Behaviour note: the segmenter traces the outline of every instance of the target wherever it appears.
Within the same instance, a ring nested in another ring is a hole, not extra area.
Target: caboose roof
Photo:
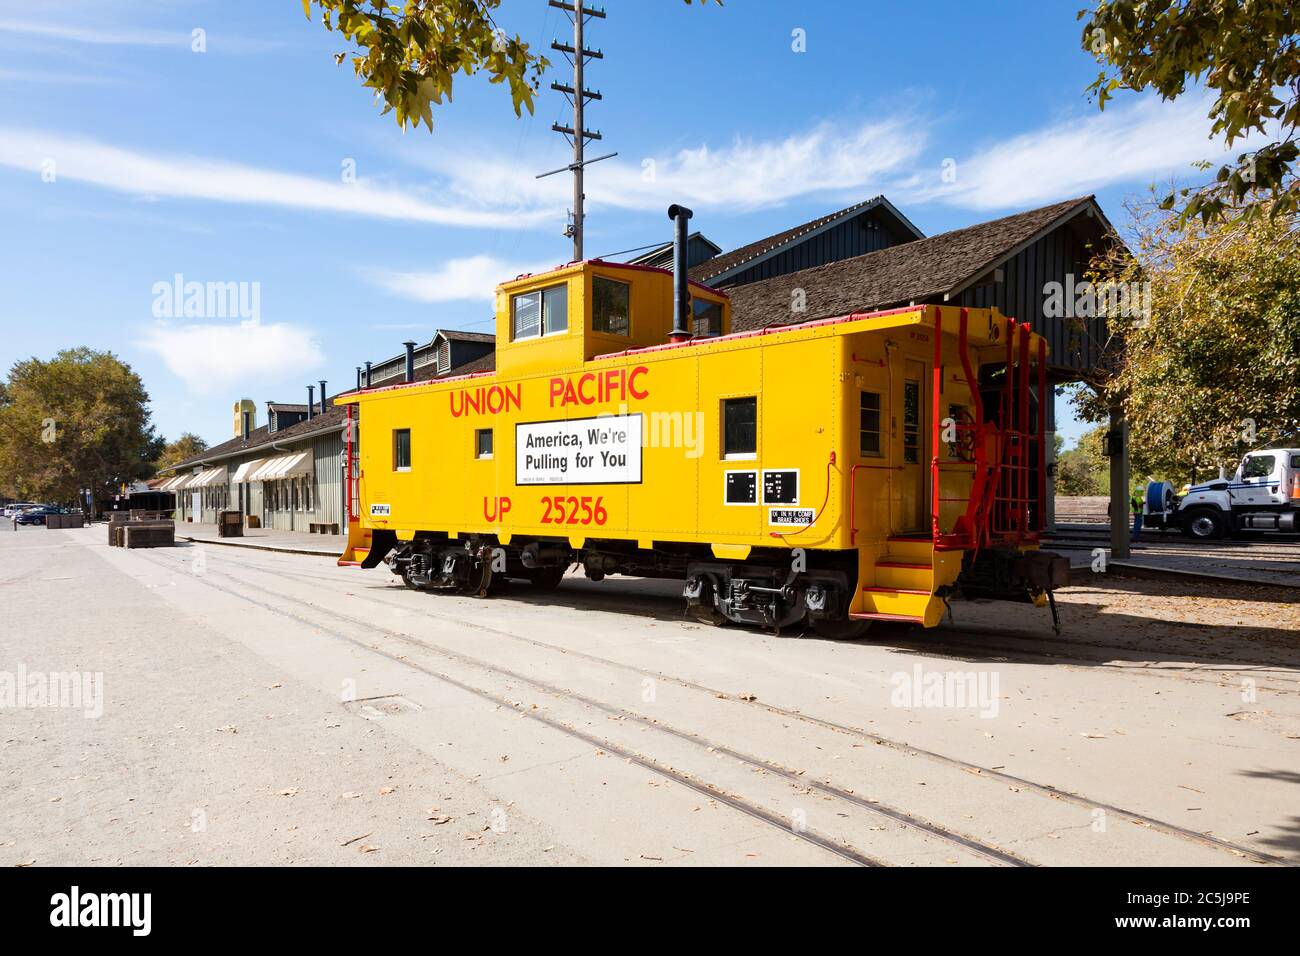
[[[582,262],[572,262],[556,266],[552,269],[544,272],[519,275],[513,279],[500,283],[496,290],[510,292],[524,286],[536,285],[539,281],[561,276],[592,266],[598,267],[603,270],[642,273],[649,272],[671,277],[672,270],[638,263],[617,262],[599,259],[589,259]],[[702,282],[693,279],[688,281],[691,287],[714,297],[725,299],[729,298],[730,292],[714,288]]]

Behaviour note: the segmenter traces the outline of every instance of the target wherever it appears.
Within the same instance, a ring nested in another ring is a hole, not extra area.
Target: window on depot
[[[751,397],[724,399],[723,404],[723,458],[756,458],[757,448],[757,398]]]
[[[723,311],[721,303],[708,301],[703,299],[692,298],[693,314],[693,331],[696,337],[709,337],[722,335],[723,330]]]
[[[519,294],[512,297],[512,340],[518,340],[565,332],[568,324],[567,283],[562,283],[543,289]]]
[[[630,335],[630,284],[600,276],[594,276],[592,282],[592,331],[624,336]]]
[[[393,459],[395,471],[409,471],[411,467],[411,437],[409,429],[399,429],[393,431]]]

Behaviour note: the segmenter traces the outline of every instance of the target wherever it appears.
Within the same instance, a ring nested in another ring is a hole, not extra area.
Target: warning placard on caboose
[[[521,485],[567,485],[640,483],[642,479],[642,415],[636,414],[516,424],[516,484]]]

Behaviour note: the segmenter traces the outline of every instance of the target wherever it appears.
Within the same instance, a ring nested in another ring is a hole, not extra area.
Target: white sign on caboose
[[[635,414],[516,424],[516,484],[521,485],[566,485],[640,483],[642,479],[642,415]]]

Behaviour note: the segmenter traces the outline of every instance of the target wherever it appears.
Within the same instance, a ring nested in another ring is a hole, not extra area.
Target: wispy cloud
[[[67,179],[138,197],[164,197],[280,207],[475,228],[524,228],[553,218],[553,210],[524,211],[476,208],[438,203],[415,191],[375,184],[363,179],[350,183],[187,155],[145,153],[111,146],[98,141],[22,129],[0,129],[0,164],[40,176],[52,161],[55,181],[50,188]]]
[[[237,384],[242,387],[281,380],[295,373],[316,369],[324,363],[323,353],[310,331],[295,325],[248,320],[240,323],[178,323],[161,320],[143,331],[141,346],[159,355],[168,369],[184,382],[189,390],[198,394],[208,394]]]
[[[0,80],[7,82],[37,84],[43,85],[54,84],[64,85],[68,84],[101,86],[118,85],[131,82],[122,78],[101,74],[71,73],[56,71],[22,69],[0,69]]]
[[[700,208],[746,211],[779,205],[794,199],[821,194],[860,194],[879,189],[890,179],[910,170],[926,142],[917,119],[899,117],[844,127],[825,122],[780,139],[739,138],[721,147],[704,144],[638,159],[621,158],[601,162],[586,184],[589,205],[650,212],[679,201]],[[534,169],[477,155],[430,156],[409,152],[406,157],[445,178],[452,192],[460,197],[501,196],[526,208],[564,208],[572,189],[565,175],[536,180]]]
[[[176,31],[142,30],[115,30],[54,24],[29,20],[6,20],[0,20],[0,32],[97,45],[164,46],[190,46],[190,34]]]
[[[1145,98],[1127,106],[1113,104],[1104,112],[1095,111],[1006,139],[956,160],[946,183],[940,165],[898,184],[900,200],[923,203],[935,201],[976,210],[1015,208],[1053,201],[1121,183],[1143,184],[1191,175],[1193,162],[1223,158],[1223,144],[1209,138],[1208,100],[1191,95],[1174,103]],[[1250,144],[1236,144],[1232,153],[1242,152]]]
[[[517,275],[542,271],[552,267],[554,263],[543,265],[510,263],[486,254],[448,260],[432,271],[397,271],[376,269],[362,272],[366,279],[395,296],[428,303],[479,300],[492,302],[496,285]]]
[[[192,51],[195,38],[193,31],[141,29],[119,29],[18,20],[2,19],[0,23],[0,34],[6,34],[86,45],[170,48],[188,52]],[[267,52],[283,47],[285,42],[272,39],[256,38],[219,33],[210,33],[197,23],[194,29],[204,29],[204,50],[212,52],[229,52],[246,53]]]

